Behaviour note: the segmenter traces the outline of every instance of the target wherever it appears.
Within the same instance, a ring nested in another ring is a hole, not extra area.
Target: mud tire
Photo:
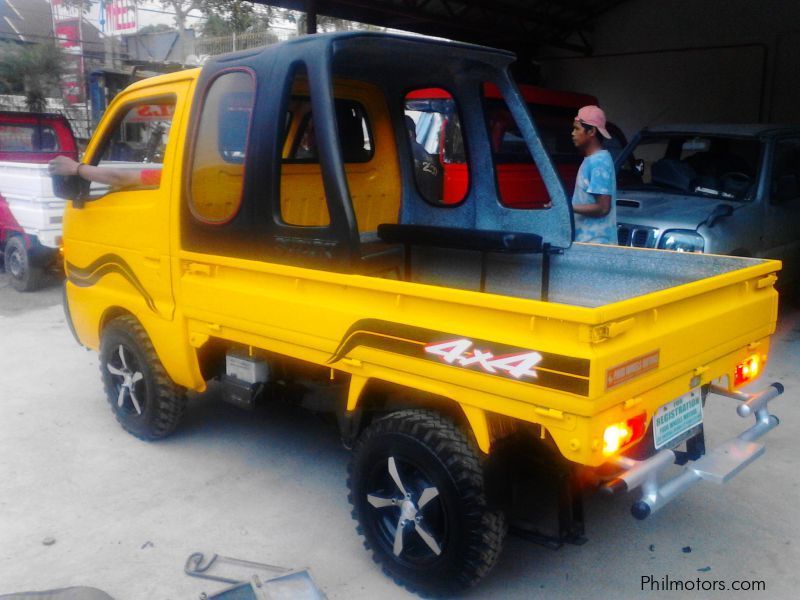
[[[103,330],[100,351],[100,369],[106,395],[117,420],[124,429],[140,439],[149,441],[164,438],[175,430],[183,415],[186,403],[185,390],[173,382],[162,365],[147,334],[141,324],[133,316],[125,315],[112,320]],[[133,386],[139,409],[134,404],[129,390],[122,392],[122,407],[120,401],[121,377],[113,374],[108,365],[117,370],[121,370],[120,348],[124,348],[126,366],[134,373],[141,373],[141,377]]]
[[[349,496],[353,517],[358,523],[357,531],[364,537],[364,544],[387,575],[411,591],[432,596],[445,596],[473,586],[489,572],[499,557],[507,528],[504,513],[488,507],[484,485],[484,473],[477,450],[464,433],[453,421],[439,414],[422,410],[403,410],[374,421],[364,432],[355,445],[348,478]],[[367,495],[403,495],[390,480],[378,483],[390,457],[395,458],[401,478],[408,478],[406,490],[414,503],[420,500],[420,487],[435,486],[439,495],[419,510],[425,526],[440,544],[441,553],[437,555],[418,541],[411,521],[404,530],[404,547],[399,556],[393,552],[392,541],[398,529],[392,526],[400,516],[400,506],[376,508],[367,500]]]

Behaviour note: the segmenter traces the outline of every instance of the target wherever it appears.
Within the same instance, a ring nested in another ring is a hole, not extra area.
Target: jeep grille
[[[618,245],[623,246],[646,248],[654,248],[657,235],[657,229],[648,227],[623,224],[618,224]]]

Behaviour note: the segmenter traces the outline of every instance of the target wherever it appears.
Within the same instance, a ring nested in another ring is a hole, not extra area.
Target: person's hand
[[[58,156],[50,161],[48,164],[48,172],[51,176],[54,175],[69,176],[78,174],[78,169],[79,163],[65,156]]]

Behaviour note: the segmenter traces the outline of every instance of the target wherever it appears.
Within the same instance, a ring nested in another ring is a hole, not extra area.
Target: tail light
[[[642,413],[634,417],[630,418],[623,422],[614,423],[606,427],[603,436],[603,455],[609,456],[614,454],[624,447],[629,445],[641,439],[645,435],[646,413]]]
[[[737,365],[734,374],[734,387],[738,387],[751,381],[759,375],[762,367],[761,355],[755,354],[748,357]]]

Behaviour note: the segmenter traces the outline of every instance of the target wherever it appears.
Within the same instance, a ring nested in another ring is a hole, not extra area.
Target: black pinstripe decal
[[[66,267],[67,278],[73,284],[79,287],[90,287],[96,283],[105,276],[111,273],[116,273],[125,278],[140,294],[151,311],[157,312],[154,300],[144,287],[127,262],[119,256],[114,254],[105,254],[86,267],[81,268],[67,262]]]
[[[424,351],[428,344],[440,342],[462,337],[461,335],[374,319],[364,319],[356,322],[348,329],[328,363],[335,363],[343,358],[356,347],[363,346],[430,360],[436,359]],[[537,375],[536,380],[529,383],[582,395],[588,395],[590,360],[551,353],[540,352],[542,359],[535,368]],[[515,354],[533,350],[516,348],[495,342],[473,339],[475,347],[490,348],[496,356]],[[507,377],[498,372],[496,376]]]

